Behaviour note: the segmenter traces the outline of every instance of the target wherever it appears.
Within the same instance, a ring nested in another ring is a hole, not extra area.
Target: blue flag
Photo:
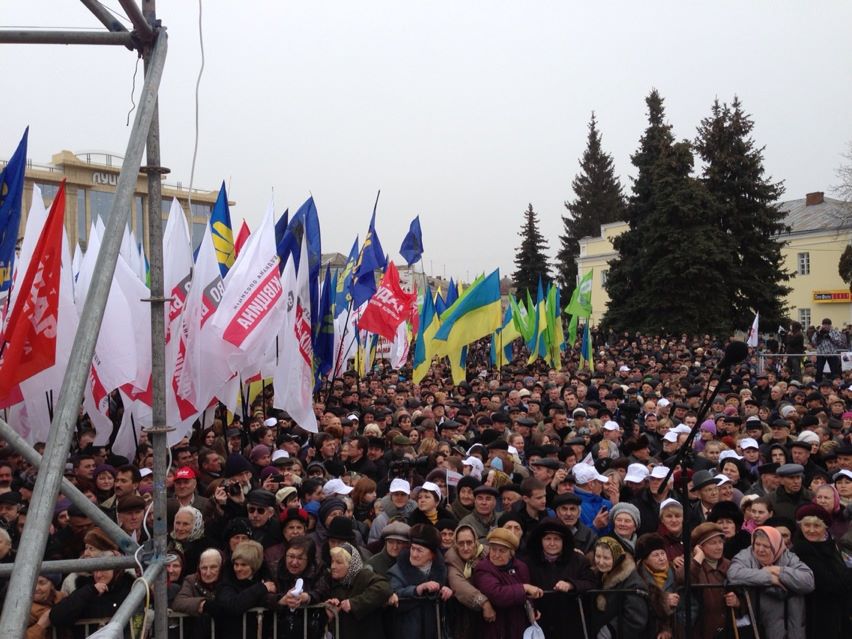
[[[228,201],[225,184],[223,180],[218,196],[211,213],[210,226],[216,256],[222,278],[226,276],[236,257],[234,246],[234,239]]]
[[[368,231],[366,236],[356,265],[351,288],[352,299],[356,308],[371,298],[377,289],[375,277],[375,270],[382,270],[386,267],[387,261],[375,228],[376,211],[375,206]]]
[[[289,222],[289,209],[286,209],[279,219],[275,223],[275,230],[276,252],[280,258],[279,265],[279,273],[282,274],[286,263],[286,259],[289,254],[286,250],[285,237]],[[297,250],[297,254],[301,251]]]
[[[351,301],[351,295],[350,290],[355,267],[359,254],[359,245],[358,238],[356,237],[349,254],[344,267],[337,278],[335,299],[334,306],[334,316],[336,318],[348,309]]]
[[[12,282],[15,254],[22,209],[22,201],[28,137],[28,127],[27,127],[17,148],[10,160],[0,173],[0,295],[8,294]]]
[[[419,261],[421,258],[423,251],[422,233],[418,214],[412,221],[409,230],[402,243],[399,253],[406,261],[409,266]]]
[[[321,263],[321,238],[318,214],[313,198],[309,197],[292,217],[287,225],[287,229],[277,247],[281,265],[285,264],[289,256],[294,259],[297,272],[300,266],[301,243],[303,235],[306,235],[309,263],[309,287],[310,293],[312,328],[314,337],[316,341],[320,319],[318,312],[319,306],[319,275]]]
[[[445,303],[448,309],[459,298],[458,287],[454,281],[452,277],[449,283],[445,299]]]
[[[334,323],[333,306],[335,295],[335,286],[332,282],[330,273],[331,269],[326,269],[321,301],[319,311],[320,317],[318,333],[314,342],[315,373],[318,381],[321,375],[326,375],[331,371],[334,361]]]
[[[440,317],[449,306],[442,295],[439,290],[436,296],[434,305],[436,314]]]

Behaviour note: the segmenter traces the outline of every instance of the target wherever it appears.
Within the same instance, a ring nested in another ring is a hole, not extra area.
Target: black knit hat
[[[637,540],[635,546],[635,556],[637,561],[643,561],[653,552],[657,550],[665,550],[666,543],[662,536],[657,533],[647,533],[640,536]]]
[[[459,479],[457,486],[457,491],[460,491],[462,488],[467,487],[471,488],[472,490],[476,488],[480,485],[480,481],[470,474]]]
[[[742,527],[744,520],[744,516],[741,510],[734,502],[728,501],[720,501],[712,507],[708,515],[707,520],[714,523],[718,523],[719,519],[731,519],[735,524],[738,531]]]
[[[338,516],[331,520],[327,530],[329,539],[334,539],[346,541],[351,543],[355,543],[355,533],[352,524],[352,520],[344,516]]]

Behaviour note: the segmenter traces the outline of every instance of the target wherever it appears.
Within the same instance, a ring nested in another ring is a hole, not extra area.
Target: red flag
[[[404,292],[400,285],[398,272],[394,263],[390,261],[376,293],[372,296],[358,324],[359,330],[365,330],[379,335],[390,341],[394,340],[398,326],[410,318],[413,306],[412,299],[416,300],[416,294],[409,294]]]
[[[234,242],[234,252],[236,257],[248,239],[250,235],[250,230],[245,220],[243,221],[237,236]]]
[[[44,228],[35,247],[32,260],[21,283],[15,305],[9,317],[5,351],[0,366],[0,397],[5,397],[15,385],[55,364],[63,229],[65,206],[65,180],[63,180],[55,197]]]

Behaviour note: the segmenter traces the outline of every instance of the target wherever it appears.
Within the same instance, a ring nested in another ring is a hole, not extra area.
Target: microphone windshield
[[[729,367],[742,361],[748,356],[748,346],[743,341],[733,341],[727,346],[723,357],[719,365],[721,367]]]

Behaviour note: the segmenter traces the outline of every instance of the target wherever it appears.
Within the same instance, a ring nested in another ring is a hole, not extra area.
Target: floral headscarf
[[[182,506],[176,513],[186,512],[189,513],[193,516],[193,527],[186,541],[187,542],[195,541],[204,536],[204,522],[202,513],[196,508],[192,506]]]
[[[357,575],[363,568],[363,562],[357,549],[347,542],[346,542],[337,547],[345,551],[350,557],[347,573],[342,581],[345,586],[349,586]]]

